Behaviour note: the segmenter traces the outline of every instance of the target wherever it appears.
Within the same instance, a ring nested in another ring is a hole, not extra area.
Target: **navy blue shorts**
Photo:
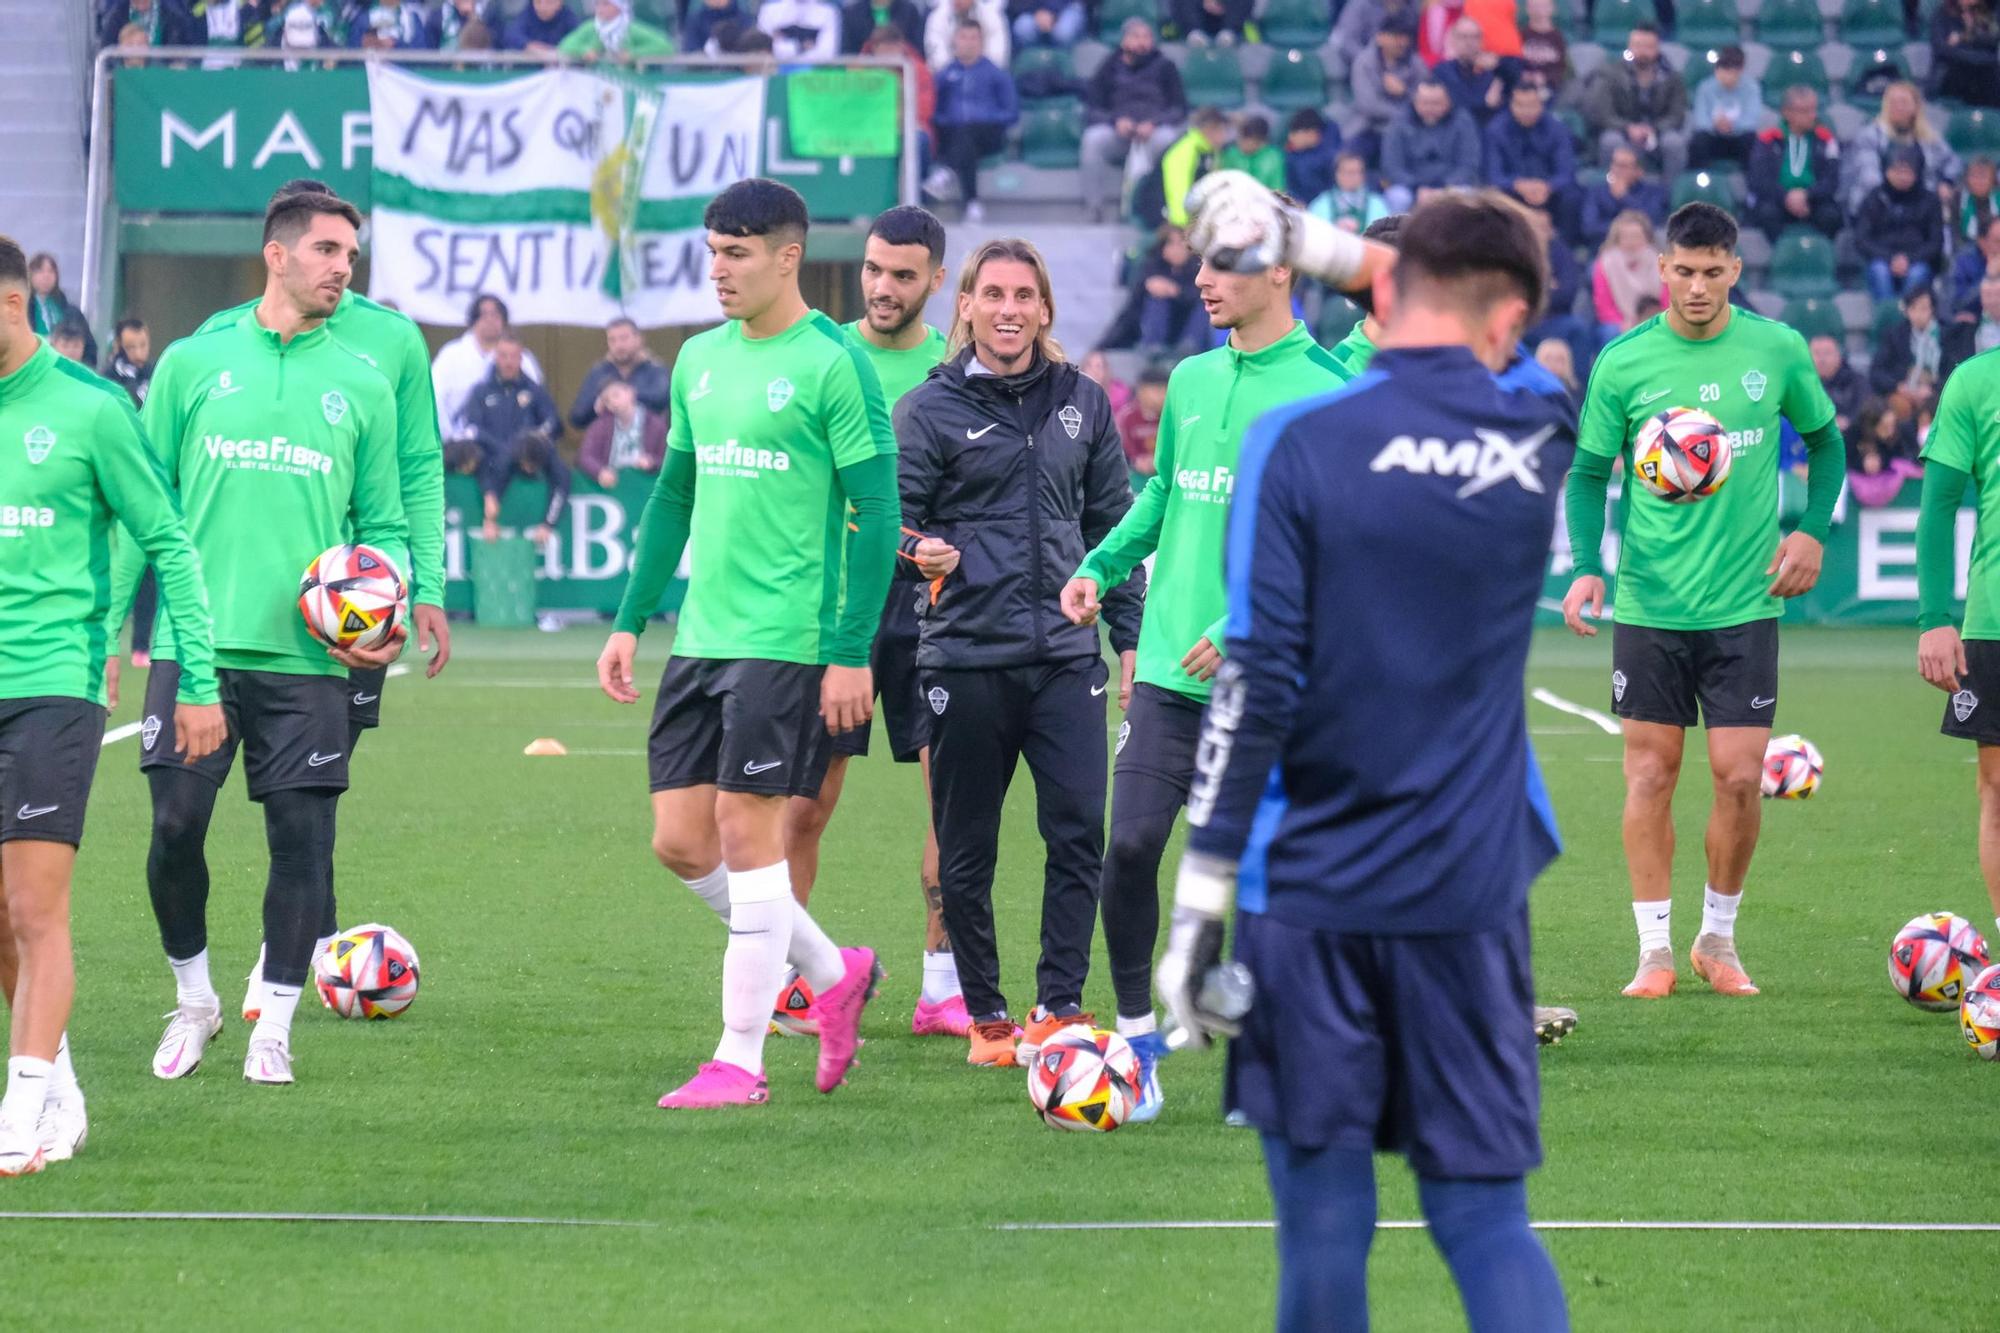
[[[1254,975],[1257,998],[1238,1037],[1230,1042],[1224,1100],[1258,1129],[1300,1147],[1400,1152],[1420,1176],[1442,1179],[1519,1178],[1540,1164],[1538,1056],[1532,1024],[1533,990],[1527,913],[1510,928],[1482,934],[1396,937],[1333,933],[1297,926],[1260,914],[1238,914],[1235,954]]]

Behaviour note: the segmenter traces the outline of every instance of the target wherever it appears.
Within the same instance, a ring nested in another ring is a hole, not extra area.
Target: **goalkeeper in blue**
[[[1277,1221],[1280,1331],[1367,1329],[1366,1262],[1377,1219],[1373,1151],[1402,1152],[1415,1172],[1429,1232],[1452,1270],[1474,1333],[1547,1333],[1568,1328],[1562,1284],[1528,1221],[1524,1176],[1542,1160],[1528,909],[1528,885],[1560,849],[1551,811],[1527,738],[1523,675],[1561,488],[1575,446],[1575,412],[1547,372],[1514,352],[1549,289],[1544,247],[1523,208],[1492,191],[1437,197],[1406,218],[1394,271],[1374,280],[1386,334],[1369,369],[1341,389],[1266,413],[1245,436],[1225,555],[1227,652],[1203,723],[1168,946],[1157,976],[1163,1000],[1195,1046],[1231,1035],[1225,1098],[1262,1136]],[[1205,979],[1218,964],[1232,899],[1238,909],[1234,955],[1255,985],[1248,1013],[1232,1020]],[[1272,224],[1284,235],[1303,224],[1288,214]],[[1238,200],[1235,226],[1255,210]]]

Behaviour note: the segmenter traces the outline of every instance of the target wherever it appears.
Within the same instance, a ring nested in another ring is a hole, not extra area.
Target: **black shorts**
[[[282,790],[325,788],[344,791],[348,787],[350,688],[346,678],[218,668],[217,675],[228,735],[217,751],[187,766],[175,745],[173,722],[180,671],[177,662],[155,660],[146,683],[140,769],[185,768],[219,787],[226,781],[240,745],[244,755],[247,792],[253,801]]]
[[[91,701],[66,696],[0,700],[0,841],[31,840],[80,845],[89,794],[102,745],[107,710]]]
[[[1257,1128],[1299,1147],[1401,1152],[1421,1176],[1442,1179],[1504,1179],[1522,1176],[1540,1164],[1539,1087],[1528,920],[1525,908],[1511,927],[1482,934],[1396,937],[1333,933],[1304,928],[1258,913],[1238,914],[1235,950],[1255,978],[1257,998],[1229,1050],[1224,1097]]]
[[[1974,741],[1981,745],[2000,745],[2000,642],[1985,640],[1963,640],[1968,671],[1960,676],[1960,690],[1949,697],[1945,705],[1941,730],[1944,735]]]
[[[659,687],[649,740],[650,789],[656,792],[712,783],[723,790],[763,795],[816,797],[832,753],[831,743],[818,708],[822,666],[754,659],[710,659],[670,657]]]
[[[1113,788],[1120,777],[1141,776],[1177,785],[1183,799],[1192,781],[1205,708],[1202,700],[1145,682],[1135,683],[1131,704],[1117,734]],[[1114,813],[1118,804],[1114,794]]]
[[[350,726],[366,730],[380,727],[381,696],[389,667],[381,667],[353,670],[348,677]]]
[[[1612,711],[1621,718],[1683,728],[1695,726],[1698,712],[1704,726],[1770,728],[1774,725],[1778,687],[1778,620],[1766,619],[1726,628],[1682,631],[1621,624],[1613,627]]]
[[[930,743],[930,711],[924,699],[915,661],[918,637],[915,633],[893,635],[887,622],[873,644],[871,666],[878,705],[877,712],[887,731],[893,760],[899,763],[915,763]],[[864,758],[869,752],[873,720],[869,723],[831,738],[832,754]]]

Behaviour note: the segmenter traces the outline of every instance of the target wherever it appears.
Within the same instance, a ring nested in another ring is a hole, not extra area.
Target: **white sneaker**
[[[271,1085],[293,1085],[292,1061],[287,1042],[278,1038],[260,1038],[250,1043],[244,1066],[244,1080],[253,1083]]]
[[[85,1105],[81,1097],[59,1099],[53,1096],[47,1100],[38,1128],[39,1136],[46,1162],[52,1164],[69,1160],[82,1150],[87,1139],[88,1123]]]
[[[261,1007],[259,1003],[259,989],[265,958],[265,946],[260,942],[260,949],[255,963],[246,978],[246,990],[241,1008],[242,1019],[246,1022],[255,1024],[261,1016]]]
[[[0,1177],[20,1176],[39,1172],[45,1165],[45,1154],[34,1127],[17,1125],[10,1121],[0,1119]]]
[[[983,223],[986,215],[981,201],[973,200],[966,203],[963,212],[962,221],[974,224]]]
[[[213,1008],[180,1007],[166,1016],[170,1021],[153,1058],[152,1069],[156,1077],[169,1080],[182,1078],[194,1072],[201,1063],[207,1044],[222,1031],[219,1003]]]

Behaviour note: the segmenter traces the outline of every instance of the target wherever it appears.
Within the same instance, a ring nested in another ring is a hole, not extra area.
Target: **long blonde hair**
[[[1008,237],[990,240],[979,246],[962,264],[957,287],[957,297],[962,298],[973,294],[981,270],[986,263],[1000,261],[1018,262],[1029,266],[1035,274],[1041,300],[1047,309],[1048,321],[1036,336],[1036,349],[1046,361],[1060,363],[1067,358],[1053,331],[1056,309],[1051,279],[1046,263],[1036,247],[1025,239]],[[955,298],[953,319],[947,337],[947,358],[954,358],[971,343],[971,328],[959,311],[959,302]]]
[[[1937,141],[1941,137],[1929,121],[1924,98],[1916,83],[1906,80],[1900,80],[1886,85],[1883,90],[1881,107],[1875,121],[1894,138],[1900,134],[1889,121],[1886,105],[1890,93],[1899,90],[1907,91],[1912,98],[1915,108],[1915,123],[1910,135],[1919,143],[1929,143]]]

